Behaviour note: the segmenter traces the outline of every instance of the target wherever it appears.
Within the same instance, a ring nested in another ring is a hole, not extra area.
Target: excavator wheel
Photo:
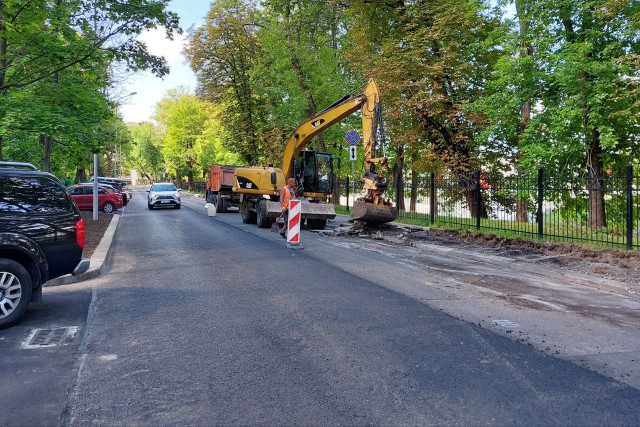
[[[252,211],[249,210],[249,205],[250,204],[245,201],[243,201],[240,211],[242,219],[242,222],[246,224],[255,224],[257,219],[256,213]]]
[[[268,215],[266,203],[266,200],[260,200],[256,208],[256,223],[259,228],[268,228],[271,226],[272,220]]]
[[[396,208],[392,206],[382,205],[378,205],[364,201],[361,199],[355,201],[351,214],[351,219],[355,221],[360,221],[369,224],[382,224],[394,221],[398,215]]]

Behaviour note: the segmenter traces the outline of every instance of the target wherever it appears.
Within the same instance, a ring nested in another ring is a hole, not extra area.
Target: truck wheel
[[[226,213],[227,211],[227,200],[223,199],[220,194],[217,194],[215,200],[216,212],[219,213]]]
[[[256,223],[257,218],[256,217],[256,213],[249,210],[249,205],[250,204],[245,201],[243,201],[241,208],[242,221],[246,224],[252,224]]]
[[[307,219],[307,225],[309,229],[323,230],[326,228],[327,220],[325,219]]]
[[[266,200],[262,199],[258,204],[256,210],[256,220],[258,228],[269,228],[271,225],[272,219],[268,217],[267,213]]]
[[[205,196],[206,203],[213,203],[212,193],[209,188],[208,190],[207,188],[206,193],[206,198]]]
[[[16,261],[0,258],[0,329],[10,326],[18,321],[25,311],[30,301],[32,292],[32,281],[26,269]]]

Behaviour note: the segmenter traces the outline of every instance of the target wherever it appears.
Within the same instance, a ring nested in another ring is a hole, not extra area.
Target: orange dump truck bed
[[[215,164],[210,166],[210,169],[208,177],[207,186],[211,191],[220,191],[221,189],[230,190],[233,185],[234,174],[234,170],[240,166],[221,165]]]

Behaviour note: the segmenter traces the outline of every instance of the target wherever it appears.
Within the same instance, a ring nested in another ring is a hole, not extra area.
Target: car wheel
[[[30,301],[32,292],[32,281],[26,269],[20,264],[12,260],[0,258],[0,328],[5,328],[17,322],[24,313]]]
[[[258,204],[256,210],[256,220],[258,228],[269,228],[271,225],[271,218],[268,217],[267,213],[266,200],[261,200]]]
[[[175,207],[175,209],[181,209],[181,204],[177,204]]]
[[[106,213],[114,213],[112,212],[116,209],[115,208],[114,204],[110,202],[106,202],[103,206],[102,210]]]
[[[153,206],[152,205],[148,203],[148,209],[151,210],[153,209]]]

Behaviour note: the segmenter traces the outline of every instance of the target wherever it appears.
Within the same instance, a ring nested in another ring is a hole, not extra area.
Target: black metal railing
[[[450,175],[423,174],[406,178],[403,184],[392,186],[386,195],[397,204],[400,219],[419,224],[438,224],[467,229],[505,231],[529,237],[546,238],[569,242],[587,242],[640,250],[640,177],[634,175],[630,166],[620,173],[597,178],[576,176],[560,177],[547,176],[541,168],[535,176],[494,176],[478,172],[456,176]],[[336,181],[335,203],[348,210],[354,200],[362,195],[362,184],[356,181],[355,185],[346,178]]]

